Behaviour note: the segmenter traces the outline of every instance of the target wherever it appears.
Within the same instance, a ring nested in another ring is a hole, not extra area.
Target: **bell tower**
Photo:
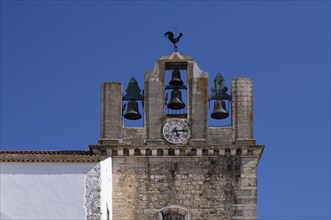
[[[144,77],[144,89],[140,89],[135,77],[131,79],[124,93],[121,82],[104,82],[101,86],[101,130],[98,144],[90,145],[90,149],[97,154],[109,155],[112,159],[113,190],[112,207],[113,219],[120,220],[143,219],[172,220],[225,219],[257,219],[257,166],[265,145],[256,145],[253,133],[253,95],[252,80],[248,78],[237,78],[232,80],[229,92],[225,80],[221,74],[216,74],[212,88],[208,89],[208,73],[200,69],[196,61],[190,57],[181,55],[175,46],[175,52],[168,56],[161,57]],[[231,122],[230,126],[216,127],[209,127],[208,122],[209,117],[218,120],[228,118]],[[123,120],[144,120],[144,126],[135,128],[124,126]],[[215,107],[209,116],[208,109],[209,105]]]
[[[199,69],[198,65],[191,57],[183,56],[178,52],[174,52],[171,56],[165,56],[158,60],[152,70],[145,74],[145,110],[146,114],[145,118],[146,132],[146,143],[164,143],[164,135],[161,131],[164,124],[174,118],[180,119],[189,126],[190,135],[189,139],[183,141],[179,144],[196,143],[205,143],[207,138],[208,102],[208,78],[206,73]],[[170,70],[172,78],[169,82],[165,82],[165,73]],[[181,71],[186,71],[186,82],[181,81]],[[181,90],[186,90],[186,103],[184,103]],[[164,93],[170,89],[171,93]],[[185,131],[180,131],[178,133],[182,133]],[[166,94],[171,95],[166,97]],[[176,138],[177,132],[176,135],[172,138]],[[163,106],[166,106],[166,110]]]

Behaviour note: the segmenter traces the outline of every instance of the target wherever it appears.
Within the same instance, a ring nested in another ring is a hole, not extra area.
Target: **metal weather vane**
[[[168,37],[169,40],[172,44],[173,42],[174,47],[174,51],[177,52],[177,44],[182,36],[183,36],[183,33],[180,33],[175,39],[175,36],[173,32],[168,31],[168,33],[167,31],[164,35],[164,37]]]

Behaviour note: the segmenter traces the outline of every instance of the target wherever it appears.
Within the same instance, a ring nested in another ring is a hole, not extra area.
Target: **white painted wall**
[[[112,161],[110,157],[109,158],[100,162],[101,168],[101,213],[102,211],[101,219],[103,220],[107,220],[107,208],[109,212],[109,219],[112,219]]]
[[[98,163],[8,163],[0,163],[0,220],[9,219],[63,219],[86,219],[85,198],[85,176]],[[110,200],[107,197],[105,201]]]

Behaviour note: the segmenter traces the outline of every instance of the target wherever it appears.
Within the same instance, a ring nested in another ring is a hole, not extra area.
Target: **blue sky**
[[[259,167],[259,189],[258,193],[259,219],[314,219],[330,219],[330,1],[98,1],[9,1],[1,1],[1,150],[61,150],[74,149],[87,150],[89,144],[96,144],[99,136],[100,83],[104,81],[121,81],[126,86],[131,76],[135,76],[143,88],[143,74],[151,69],[157,59],[172,52],[172,46],[163,35],[166,31],[175,31],[185,33],[179,44],[180,54],[192,56],[203,70],[209,73],[210,84],[217,72],[223,73],[228,87],[233,77],[251,77],[254,81],[254,133],[257,143],[266,145]]]

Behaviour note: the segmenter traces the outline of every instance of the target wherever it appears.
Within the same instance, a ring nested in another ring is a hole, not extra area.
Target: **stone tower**
[[[123,119],[123,100],[127,100],[123,94],[122,84],[118,82],[102,82],[101,119],[101,129],[100,138],[97,145],[90,145],[90,149],[97,154],[108,155],[112,157],[113,193],[112,203],[113,220],[119,220],[163,220],[204,220],[257,219],[257,164],[265,146],[256,144],[253,135],[253,103],[252,80],[247,78],[237,78],[232,80],[229,99],[231,107],[231,125],[226,127],[208,127],[208,104],[210,97],[208,93],[208,74],[200,69],[195,61],[191,57],[183,56],[177,51],[169,56],[161,57],[155,64],[153,69],[145,74],[144,81],[144,89],[142,93],[144,127],[130,128],[124,126]],[[170,72],[174,73],[185,72],[184,85],[179,86],[185,96],[185,110],[168,111],[165,105],[170,102],[175,100],[176,95],[171,92],[171,97],[166,96],[166,91],[175,88],[168,85],[166,74]]]

